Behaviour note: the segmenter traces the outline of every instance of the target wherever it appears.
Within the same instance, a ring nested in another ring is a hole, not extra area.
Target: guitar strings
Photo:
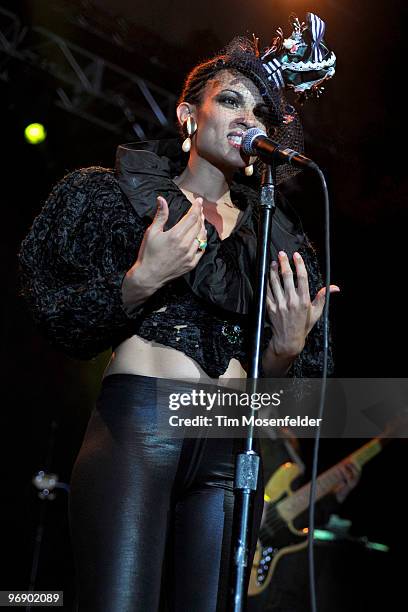
[[[285,527],[287,527],[285,518],[279,514],[277,507],[280,503],[289,500],[291,496],[288,496],[276,502],[268,502],[272,505],[266,509],[266,517],[261,528],[269,528],[275,531],[277,530],[281,530]],[[321,476],[325,475],[327,479],[330,473],[331,480],[333,480],[335,485],[339,480],[338,476],[342,474],[337,466],[334,466],[321,475]],[[305,484],[299,490],[294,491],[293,495],[299,494],[299,493],[303,488],[305,493],[308,486],[310,495],[310,484]],[[307,511],[307,508],[301,512],[298,516]],[[268,517],[268,514],[272,514],[272,517]],[[274,534],[268,534],[272,536]]]

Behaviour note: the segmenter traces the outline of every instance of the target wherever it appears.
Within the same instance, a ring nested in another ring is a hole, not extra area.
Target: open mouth
[[[242,144],[243,133],[239,133],[238,132],[234,133],[231,133],[227,135],[227,139],[230,144],[235,148],[240,149]]]

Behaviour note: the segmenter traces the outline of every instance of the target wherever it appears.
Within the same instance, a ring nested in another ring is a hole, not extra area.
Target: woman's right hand
[[[204,241],[208,238],[204,223],[203,202],[201,197],[194,200],[191,207],[178,223],[165,232],[163,228],[168,218],[168,204],[164,197],[160,196],[157,198],[158,206],[157,211],[152,223],[145,232],[136,261],[127,273],[122,284],[122,293],[124,303],[129,305],[143,302],[158,289],[169,281],[182,275],[195,268],[205,251],[198,248],[197,237]]]

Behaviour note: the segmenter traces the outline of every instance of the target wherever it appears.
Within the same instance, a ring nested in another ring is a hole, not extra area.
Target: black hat
[[[254,34],[252,39],[241,36],[235,37],[217,56],[216,68],[235,69],[252,80],[257,87],[265,103],[264,107],[260,111],[261,117],[268,129],[269,135],[280,144],[300,152],[304,151],[303,132],[299,116],[294,106],[288,102],[287,91],[293,91],[300,104],[312,96],[319,97],[323,90],[323,82],[334,76],[336,59],[333,52],[329,51],[323,39],[325,24],[316,14],[307,13],[307,23],[301,22],[294,14],[290,18],[293,29],[290,37],[285,39],[280,27],[270,46],[261,52],[259,48],[259,40]],[[277,183],[281,182],[297,173],[296,169],[286,165],[277,169]]]

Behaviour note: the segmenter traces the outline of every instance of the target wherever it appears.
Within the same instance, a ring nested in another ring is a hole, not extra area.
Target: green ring
[[[201,250],[205,250],[205,249],[207,245],[207,240],[200,240],[197,236],[195,239],[198,243],[198,248]]]

